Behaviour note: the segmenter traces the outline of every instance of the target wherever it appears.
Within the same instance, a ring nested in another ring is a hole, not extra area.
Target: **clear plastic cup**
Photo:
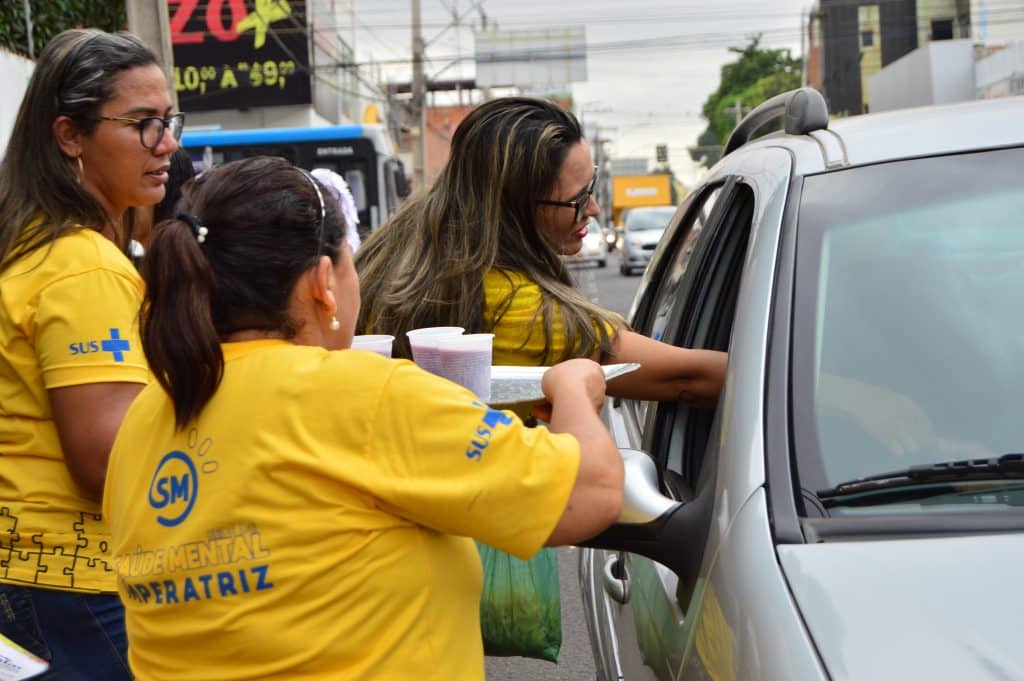
[[[437,343],[442,338],[462,335],[465,330],[461,327],[450,326],[452,327],[425,327],[408,331],[406,334],[409,341],[414,362],[420,367],[437,375],[443,375]]]
[[[442,337],[438,343],[442,372],[444,377],[469,389],[485,402],[490,401],[490,388],[493,340],[494,333],[479,333],[456,336]]]
[[[353,336],[351,349],[356,349],[374,352],[388,358],[392,357],[392,351],[394,336],[383,334],[370,334],[368,335],[359,335]]]

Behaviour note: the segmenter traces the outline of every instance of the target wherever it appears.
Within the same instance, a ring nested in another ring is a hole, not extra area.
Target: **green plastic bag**
[[[483,584],[480,607],[480,618],[485,655],[494,656],[519,656],[556,662],[562,640],[559,580],[556,551],[545,547],[528,560],[524,561],[484,544],[477,542],[483,568]]]

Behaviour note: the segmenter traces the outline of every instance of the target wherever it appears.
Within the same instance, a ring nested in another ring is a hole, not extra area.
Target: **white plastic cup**
[[[367,335],[355,335],[352,340],[351,349],[365,350],[376,353],[388,358],[392,358],[392,351],[394,336],[383,334],[369,334]]]
[[[442,337],[437,344],[444,377],[469,389],[480,399],[485,402],[490,400],[491,365],[494,333],[480,333],[455,336]]]
[[[414,362],[420,367],[437,375],[443,375],[437,342],[443,338],[462,335],[465,328],[452,326],[450,327],[425,327],[408,331],[406,334],[409,341]]]

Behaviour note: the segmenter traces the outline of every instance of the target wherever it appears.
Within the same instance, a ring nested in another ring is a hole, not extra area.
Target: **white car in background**
[[[587,235],[583,239],[582,249],[576,255],[564,256],[567,264],[575,264],[596,263],[597,267],[602,268],[607,265],[607,252],[605,236],[596,218],[589,218]]]

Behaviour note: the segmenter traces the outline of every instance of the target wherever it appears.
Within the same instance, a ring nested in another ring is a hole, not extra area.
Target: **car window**
[[[672,238],[674,251],[667,253],[664,259],[667,263],[659,272],[660,282],[653,290],[650,301],[642,308],[650,311],[643,315],[644,319],[634,319],[634,326],[638,332],[656,340],[663,340],[670,316],[678,301],[681,285],[691,259],[697,239],[710,220],[721,186],[709,188],[703,195],[697,198],[697,203],[689,209],[688,214]],[[634,407],[639,422],[643,422],[650,402],[637,402]]]
[[[739,182],[730,190],[714,197],[718,208],[716,222],[696,237],[687,267],[691,275],[682,274],[682,290],[675,296],[676,304],[668,314],[662,341],[686,347],[727,351],[731,334],[738,292],[755,206],[754,192],[747,186]],[[648,420],[651,437],[648,451],[652,452],[662,469],[666,486],[675,486],[678,495],[684,497],[693,492],[702,469],[705,451],[716,410],[692,408],[681,402],[666,402],[657,404],[657,411]]]
[[[670,313],[676,300],[683,277],[691,260],[697,238],[699,237],[708,221],[720,191],[720,187],[711,189],[694,211],[683,230],[682,240],[661,280],[658,290],[652,303],[653,315],[649,325],[644,329],[645,335],[660,341],[664,336]]]
[[[973,154],[916,159],[845,170],[807,178],[803,187],[797,243],[793,338],[793,404],[798,413],[794,447],[801,487],[818,491],[853,479],[939,462],[989,458],[1024,450],[1019,407],[1024,403],[1024,322],[1020,302],[1024,284],[1024,188],[1019,181],[1024,149],[1005,149]],[[965,492],[914,504],[921,513],[931,510],[1010,508],[1007,494],[970,495]],[[867,497],[862,504],[835,513],[881,512]]]

